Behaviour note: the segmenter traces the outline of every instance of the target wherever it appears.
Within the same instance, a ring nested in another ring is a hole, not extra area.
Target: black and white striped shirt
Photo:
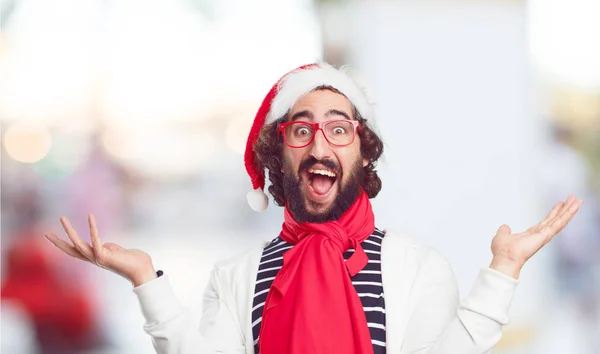
[[[358,294],[364,309],[375,354],[386,354],[385,329],[385,305],[381,271],[381,243],[385,234],[376,228],[372,235],[362,242],[361,245],[369,259],[368,264],[357,274],[351,280]],[[276,237],[263,251],[257,275],[252,313],[252,329],[254,341],[255,353],[259,354],[258,341],[264,304],[266,300],[267,294],[275,277],[283,265],[283,254],[294,246],[285,241],[280,237]],[[344,253],[345,261],[354,253],[352,248]]]

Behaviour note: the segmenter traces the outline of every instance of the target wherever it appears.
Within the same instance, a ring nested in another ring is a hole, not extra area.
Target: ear
[[[369,164],[369,160],[365,158],[363,158],[363,168],[367,166]]]

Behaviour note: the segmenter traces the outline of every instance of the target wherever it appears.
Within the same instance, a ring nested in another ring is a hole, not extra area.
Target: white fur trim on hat
[[[277,93],[271,104],[269,112],[266,118],[266,124],[272,123],[286,114],[301,97],[320,86],[330,86],[344,94],[356,108],[363,118],[370,119],[374,116],[372,106],[367,97],[365,92],[357,84],[343,69],[338,70],[326,63],[319,63],[318,65],[309,68],[296,70],[285,76],[279,85]]]

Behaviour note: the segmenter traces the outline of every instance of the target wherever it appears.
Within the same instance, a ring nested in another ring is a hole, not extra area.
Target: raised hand
[[[526,261],[537,252],[565,227],[577,212],[584,201],[573,196],[569,196],[566,201],[557,203],[548,214],[544,220],[521,233],[512,233],[509,225],[501,225],[492,241],[491,248],[493,255],[493,259],[490,267],[516,279],[518,279],[521,270]]]
[[[118,274],[132,282],[133,286],[138,286],[156,278],[156,273],[152,264],[151,257],[143,251],[135,249],[126,249],[114,243],[102,243],[99,236],[94,217],[90,214],[88,218],[90,231],[91,245],[81,239],[66,217],[61,217],[60,220],[71,242],[65,241],[53,233],[45,233],[44,235],[48,241],[68,255],[81,260],[86,261]]]

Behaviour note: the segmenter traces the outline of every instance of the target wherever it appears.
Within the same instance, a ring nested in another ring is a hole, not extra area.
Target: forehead
[[[353,117],[352,110],[352,105],[348,99],[343,95],[329,90],[323,89],[310,92],[300,98],[291,109],[290,116],[297,112],[306,110],[311,112],[316,115],[321,115],[333,109],[346,113],[349,117]]]

